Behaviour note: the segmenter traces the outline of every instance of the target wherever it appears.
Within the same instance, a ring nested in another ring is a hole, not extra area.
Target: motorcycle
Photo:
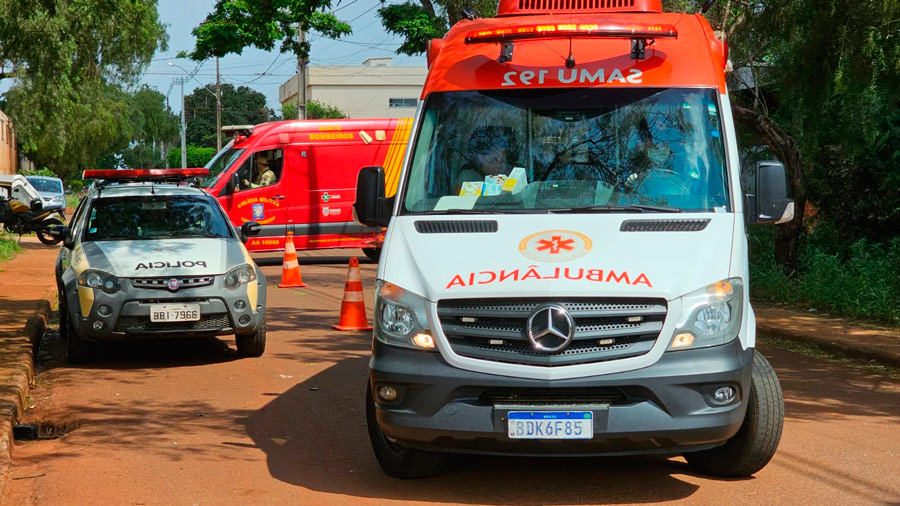
[[[24,205],[18,202],[8,200],[0,195],[0,221],[7,231],[20,235],[34,232],[42,244],[53,245],[59,243],[61,239],[54,238],[50,233],[53,228],[64,224],[65,219],[64,208],[60,206],[44,208],[41,201],[37,199],[32,200],[30,208],[23,209]]]

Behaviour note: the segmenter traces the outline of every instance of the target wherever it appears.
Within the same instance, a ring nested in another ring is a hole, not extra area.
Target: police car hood
[[[379,277],[433,301],[451,298],[579,296],[648,297],[673,299],[730,276],[735,215],[727,213],[643,214],[582,214],[443,216],[403,216],[393,218],[380,265]]]
[[[223,274],[227,269],[246,262],[243,250],[238,242],[232,239],[211,238],[171,239],[124,241],[94,241],[83,243],[83,249],[90,267],[104,270],[124,278]]]

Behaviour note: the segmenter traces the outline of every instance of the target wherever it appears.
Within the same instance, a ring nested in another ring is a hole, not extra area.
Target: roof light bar
[[[114,181],[121,181],[125,180],[132,181],[173,180],[182,180],[193,177],[204,177],[209,176],[209,170],[206,168],[192,168],[188,169],[141,169],[119,170],[85,170],[83,173],[83,179],[100,179]]]
[[[532,39],[552,39],[576,37],[607,38],[652,39],[660,37],[667,38],[677,38],[678,33],[673,24],[610,24],[560,23],[556,24],[525,25],[513,27],[473,31],[465,37],[465,44],[492,43]]]

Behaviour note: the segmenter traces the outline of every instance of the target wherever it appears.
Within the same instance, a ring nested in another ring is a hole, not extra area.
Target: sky
[[[208,83],[215,83],[215,59],[199,63],[190,60],[174,58],[178,51],[194,49],[194,38],[190,31],[199,24],[213,8],[214,0],[158,0],[159,20],[166,24],[169,39],[167,52],[158,51],[144,74],[142,82],[154,87],[164,94],[169,93],[169,105],[176,113],[181,111],[180,87],[172,84],[174,79],[191,72],[195,72],[193,79],[185,83],[185,95]],[[384,31],[376,12],[382,3],[378,0],[332,0],[332,11],[343,21],[349,22],[354,32],[338,41],[313,33],[306,35],[311,44],[310,65],[361,65],[365,59],[375,57],[394,57],[393,65],[401,66],[425,66],[425,56],[410,57],[394,53],[403,40]],[[219,60],[222,82],[250,87],[266,95],[268,106],[280,114],[278,87],[296,73],[297,60],[289,53],[267,52],[250,47],[240,55],[229,55]],[[5,92],[11,83],[5,79],[0,93]],[[169,66],[169,62],[181,67]]]

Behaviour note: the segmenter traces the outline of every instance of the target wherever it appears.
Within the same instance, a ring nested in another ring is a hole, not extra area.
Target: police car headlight
[[[94,269],[88,269],[81,273],[78,278],[78,285],[84,287],[99,289],[110,294],[117,292],[120,288],[119,279],[114,275],[105,271]]]
[[[435,350],[435,343],[427,322],[427,302],[425,298],[392,284],[379,280],[376,284],[376,309],[375,314],[376,326],[375,337],[385,344],[416,349]]]
[[[243,264],[228,271],[225,275],[225,279],[224,284],[227,289],[234,290],[245,284],[249,283],[256,280],[255,270],[248,264]]]
[[[682,305],[682,316],[668,350],[677,350],[713,346],[729,342],[737,337],[742,317],[743,295],[743,286],[741,278],[730,278],[709,285],[681,297]]]

